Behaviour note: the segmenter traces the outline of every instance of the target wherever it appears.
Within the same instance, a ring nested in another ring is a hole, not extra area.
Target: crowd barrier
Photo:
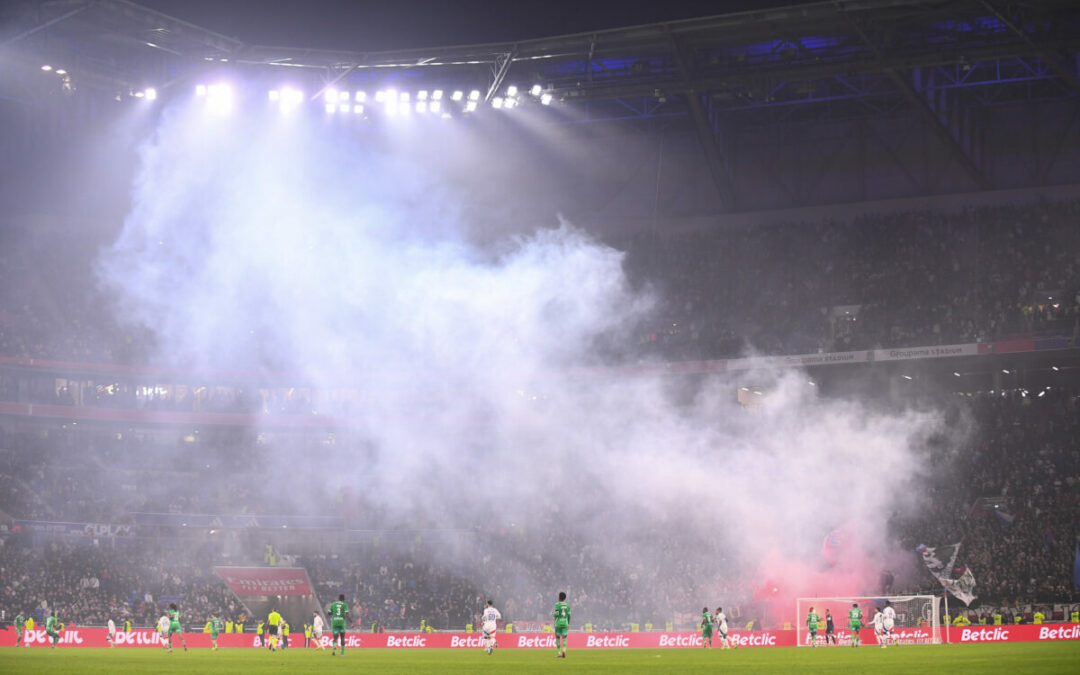
[[[942,638],[954,643],[1015,642],[1080,640],[1080,624],[1045,624],[1041,625],[977,626],[943,629]],[[569,635],[569,649],[646,648],[702,648],[702,636],[697,632],[593,633],[574,632]],[[433,648],[466,649],[483,647],[480,634],[455,633],[348,633],[346,648]],[[796,630],[734,631],[729,635],[739,647],[788,647],[796,645]],[[65,628],[59,647],[107,647],[107,629],[96,627]],[[553,634],[503,634],[497,637],[499,649],[555,649],[555,639]],[[162,648],[161,638],[153,629],[116,632],[117,648]],[[259,648],[260,642],[254,633],[235,634],[222,633],[217,640],[220,648]],[[931,632],[923,627],[894,630],[901,643],[917,643],[929,641]],[[25,646],[50,647],[51,641],[43,629],[36,628],[24,634]],[[210,634],[200,632],[183,634],[188,648],[210,648]],[[9,627],[0,632],[0,646],[15,646],[15,631]],[[876,645],[876,639],[871,629],[863,629],[860,636],[863,645]],[[850,645],[851,631],[839,630],[836,637],[841,645]],[[290,636],[290,648],[303,648],[304,639],[302,633]],[[321,641],[329,648],[331,639],[325,634]],[[719,638],[714,636],[713,647],[719,647]],[[179,639],[174,638],[173,647],[180,648]],[[823,642],[823,633],[819,633],[819,643]]]

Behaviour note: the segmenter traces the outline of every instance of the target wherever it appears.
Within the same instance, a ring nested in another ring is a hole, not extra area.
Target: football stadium
[[[679,672],[734,668],[747,672],[1071,672],[1080,661],[1080,6],[1067,0],[688,0],[672,3],[399,0],[11,0],[0,4],[0,670],[7,672],[476,672]]]

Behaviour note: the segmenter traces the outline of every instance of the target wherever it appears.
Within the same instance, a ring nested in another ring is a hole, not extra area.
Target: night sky
[[[560,0],[351,0],[138,0],[142,5],[252,44],[366,51],[374,51],[510,41],[544,37],[802,3],[796,0],[692,0],[636,2],[625,0],[582,0],[575,2]]]

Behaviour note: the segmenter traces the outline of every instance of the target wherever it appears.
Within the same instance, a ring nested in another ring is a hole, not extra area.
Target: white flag
[[[923,561],[929,571],[942,585],[949,593],[969,606],[976,596],[974,590],[976,582],[970,568],[961,564],[962,570],[958,575],[956,562],[961,544],[957,543],[951,545],[936,547],[921,545],[916,549],[922,556]]]

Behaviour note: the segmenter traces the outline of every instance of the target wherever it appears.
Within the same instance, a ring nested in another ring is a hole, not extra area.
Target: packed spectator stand
[[[1075,340],[1080,306],[1080,201],[974,208],[946,213],[912,212],[862,216],[850,222],[828,221],[700,233],[638,235],[613,244],[627,251],[625,268],[632,282],[662,293],[662,314],[631,339],[641,359],[682,360],[738,356],[750,347],[768,355],[976,342],[1017,335],[1063,335]],[[212,612],[243,623],[243,610],[211,569],[244,558],[226,545],[189,545],[192,540],[156,530],[125,538],[35,538],[14,523],[23,520],[132,524],[132,512],[213,513],[304,513],[308,506],[285,497],[269,501],[255,486],[267,477],[254,458],[264,451],[251,438],[221,436],[193,443],[126,427],[82,432],[53,425],[46,432],[6,431],[0,436],[1,605],[10,612],[48,606],[79,625],[125,618],[147,627],[160,615],[163,598],[178,598],[187,616],[202,620]],[[918,517],[896,516],[891,524],[903,547],[963,541],[963,561],[973,570],[982,608],[1080,601],[1070,576],[1080,520],[1080,393],[1073,385],[1040,392],[974,392],[959,402],[973,431],[955,456],[940,457],[942,470],[926,485]],[[719,592],[744,620],[752,617],[757,580],[691,567],[674,555],[662,567],[628,574],[605,563],[599,552],[618,543],[563,540],[557,546],[579,552],[565,566],[529,555],[555,546],[549,540],[470,532],[470,541],[488,551],[473,571],[441,567],[421,543],[334,546],[296,561],[307,569],[322,601],[345,592],[358,626],[390,629],[463,627],[488,597],[498,598],[506,618],[544,620],[552,598],[517,594],[519,575],[529,574],[546,588],[568,579],[576,590],[575,617],[616,628],[629,621],[659,623]],[[146,332],[116,324],[92,283],[90,261],[79,259],[80,242],[65,250],[0,252],[0,279],[39,279],[42,269],[58,270],[48,283],[4,284],[0,293],[0,357],[146,366],[154,345]],[[233,388],[208,401],[137,395],[133,388],[78,399],[62,387],[27,392],[10,372],[0,371],[0,401],[147,409],[306,413],[311,405],[256,397]],[[926,574],[891,591],[942,592]],[[261,549],[259,535],[232,534],[241,552]],[[170,464],[157,458],[181,454],[189,461]],[[80,472],[94,472],[94,488],[79,479]],[[63,263],[39,266],[34,255]],[[313,453],[324,438],[304,440]]]

